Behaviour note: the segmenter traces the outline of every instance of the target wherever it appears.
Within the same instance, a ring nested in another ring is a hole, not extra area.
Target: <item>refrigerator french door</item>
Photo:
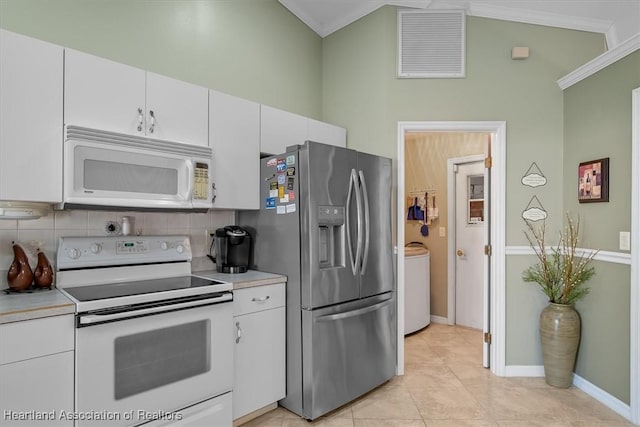
[[[261,197],[264,203],[260,211],[239,212],[239,224],[248,228],[254,236],[254,250],[252,268],[287,275],[287,395],[279,404],[306,418],[314,419],[360,396],[394,376],[396,364],[396,317],[391,238],[391,160],[350,150],[307,141],[304,145],[292,147],[286,154],[261,159]]]

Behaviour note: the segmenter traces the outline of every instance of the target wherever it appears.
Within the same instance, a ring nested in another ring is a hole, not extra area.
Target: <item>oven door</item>
[[[118,426],[135,425],[150,421],[155,417],[177,417],[181,409],[231,391],[233,367],[233,338],[232,305],[229,301],[216,304],[145,315],[121,320],[112,320],[119,315],[105,316],[106,323],[90,323],[76,329],[76,406],[77,426]],[[78,315],[78,325],[82,325],[82,315]]]

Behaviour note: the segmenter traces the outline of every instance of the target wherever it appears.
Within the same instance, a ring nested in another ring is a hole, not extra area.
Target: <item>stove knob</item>
[[[93,254],[99,254],[102,250],[102,245],[98,243],[95,243],[91,245],[90,249]]]
[[[166,241],[162,241],[164,242],[161,242],[160,246],[163,251],[166,251],[167,250],[169,246],[167,242]]]
[[[69,250],[68,253],[69,258],[74,259],[74,260],[79,258],[81,254],[81,252],[77,249],[73,248]]]
[[[179,245],[176,247],[176,251],[180,254],[184,252],[184,247],[183,245]]]

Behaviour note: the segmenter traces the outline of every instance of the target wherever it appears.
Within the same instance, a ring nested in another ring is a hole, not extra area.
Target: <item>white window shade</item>
[[[435,10],[431,11],[417,10],[398,10],[398,77],[407,78],[460,78],[465,76],[465,11]]]

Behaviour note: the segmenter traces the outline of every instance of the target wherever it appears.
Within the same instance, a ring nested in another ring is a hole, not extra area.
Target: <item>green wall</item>
[[[162,0],[0,0],[0,27],[20,33],[145,69],[321,120],[322,86],[322,39],[275,0]]]
[[[619,251],[618,240],[620,231],[631,231],[631,203],[632,90],[640,86],[640,51],[636,51],[586,79],[565,90],[564,103],[565,128],[564,133],[564,210],[581,215],[583,239],[579,246],[610,251]],[[576,368],[577,374],[629,404],[629,382],[630,266],[598,262],[596,266],[597,274],[592,280],[592,292],[576,306],[581,315],[583,323],[582,340]],[[579,162],[610,157],[610,195],[608,203],[595,203],[579,204],[577,200],[577,170]]]
[[[474,17],[467,17],[467,69],[465,79],[396,79],[396,38],[397,16],[395,8],[385,7],[326,38],[323,45],[324,60],[323,115],[325,120],[345,125],[349,131],[349,145],[354,148],[395,158],[397,150],[397,121],[507,121],[506,245],[526,245],[521,214],[533,196],[537,196],[549,214],[548,230],[556,230],[562,225],[563,199],[563,91],[557,86],[557,80],[605,51],[603,35]],[[521,281],[521,272],[536,259],[524,256],[508,256],[506,262],[506,365],[542,365],[542,358],[538,333],[538,316],[546,301],[541,291]],[[523,186],[519,181],[534,160],[548,179],[548,185],[534,189]],[[510,59],[512,46],[529,46],[531,54],[529,59],[516,61]]]
[[[507,121],[507,245],[525,244],[521,214],[534,193],[551,215],[549,227],[555,229],[561,220],[562,192],[563,93],[555,81],[603,52],[603,35],[474,17],[467,17],[467,71],[464,79],[397,79],[396,74],[397,13],[394,7],[385,7],[323,39],[323,119],[348,128],[348,145],[354,149],[397,158],[397,121],[454,121]],[[549,180],[549,184],[534,191],[521,185],[520,178],[535,160]],[[512,46],[530,46],[530,59],[518,61],[510,60]]]

